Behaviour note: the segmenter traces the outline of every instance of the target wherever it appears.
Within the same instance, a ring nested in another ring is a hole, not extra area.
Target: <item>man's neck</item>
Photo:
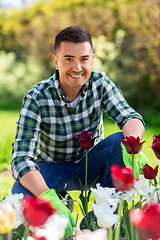
[[[71,94],[68,96],[66,96],[70,102],[72,102],[77,98],[80,93],[80,92],[79,90],[77,94]]]
[[[72,89],[68,89],[67,93],[66,90],[65,92],[62,86],[61,87],[64,94],[68,99],[71,103],[72,102],[77,98],[81,91],[81,87],[80,89],[78,88],[73,89],[72,87]]]

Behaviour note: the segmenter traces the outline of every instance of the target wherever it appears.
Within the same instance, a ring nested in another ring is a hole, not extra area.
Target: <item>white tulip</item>
[[[136,198],[135,194],[137,193],[135,189],[132,188],[130,191],[126,191],[122,192],[122,191],[117,192],[117,197],[122,198],[120,199],[131,201],[135,199]]]
[[[64,235],[65,235],[65,231],[68,225],[69,221],[66,217],[67,216],[63,215],[54,214],[52,215],[51,215],[41,229],[40,228],[36,228],[35,231],[37,236],[40,237],[45,237],[46,239],[47,240],[56,240],[63,239]]]
[[[149,179],[144,178],[144,175],[139,175],[139,180],[135,181],[134,186],[134,187],[136,190],[137,195],[144,196],[146,195],[147,194],[145,193],[150,191],[149,183]]]
[[[111,227],[118,222],[119,216],[116,214],[113,213],[115,212],[117,208],[118,203],[118,201],[116,205],[114,200],[113,205],[110,205],[105,202],[102,202],[98,204],[94,204],[92,205],[94,213],[97,218],[97,223],[99,227],[105,228],[109,228]]]
[[[108,187],[104,188],[99,185],[101,184],[98,184],[96,185],[97,189],[95,188],[91,188],[91,190],[93,194],[95,200],[97,204],[98,204],[105,201],[109,203],[110,203],[110,199],[115,198],[116,198],[116,189],[114,188],[106,188]]]
[[[23,223],[24,223],[24,220],[22,212],[20,206],[21,208],[21,202],[24,196],[22,193],[20,194],[11,194],[10,196],[6,196],[4,200],[1,202],[0,203],[0,207],[2,207],[5,202],[8,202],[14,207],[16,216],[16,220],[14,226],[14,228],[16,228]]]

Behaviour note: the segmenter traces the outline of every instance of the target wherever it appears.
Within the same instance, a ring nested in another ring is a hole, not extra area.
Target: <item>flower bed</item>
[[[92,188],[87,192],[87,173],[86,176],[85,191],[82,190],[78,200],[73,200],[78,202],[84,218],[82,220],[79,226],[76,227],[73,232],[73,240],[117,240],[121,239],[132,240],[140,240],[149,239],[156,240],[160,239],[160,187],[159,180],[157,176],[158,170],[158,165],[154,168],[146,164],[141,169],[141,173],[138,178],[135,179],[134,165],[136,158],[134,159],[135,154],[138,154],[144,142],[141,143],[138,138],[129,137],[124,141],[121,142],[126,146],[126,150],[132,157],[132,166],[121,167],[117,165],[113,165],[111,169],[111,174],[114,185],[114,188],[101,187],[98,183],[95,188]],[[65,230],[68,224],[68,219],[63,215],[56,214],[56,209],[53,209],[48,201],[33,197],[27,198],[23,198],[23,194],[15,194],[6,197],[5,200],[0,203],[0,239],[25,239],[30,240],[34,239],[45,240],[59,240],[64,238],[65,234]],[[86,170],[87,168],[87,149],[91,148],[94,141],[89,133],[89,136],[86,132],[76,138],[86,150]],[[160,159],[160,133],[158,136],[154,135],[153,139],[152,148],[157,158]],[[88,205],[91,193],[93,194],[95,202],[92,206],[94,211],[88,211]],[[62,199],[65,204],[66,199]],[[89,140],[91,144],[87,144]]]

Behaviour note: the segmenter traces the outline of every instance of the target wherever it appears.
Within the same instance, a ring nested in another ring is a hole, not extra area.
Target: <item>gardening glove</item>
[[[76,222],[74,217],[70,211],[61,201],[55,192],[54,188],[49,190],[41,194],[39,197],[40,198],[47,200],[51,203],[52,207],[56,208],[57,209],[57,213],[61,215],[62,214],[63,214],[69,219],[69,223],[67,229],[66,228],[64,239],[66,239],[69,237],[67,236],[72,236],[73,234],[73,232],[72,227],[76,227]]]
[[[141,151],[137,154],[134,154],[134,168],[133,166],[134,172],[134,178],[137,179],[139,178],[139,171],[141,167],[142,169],[145,164],[149,164],[149,162],[146,155]],[[132,166],[132,155],[128,153],[127,152],[126,147],[121,143],[122,150],[123,160],[125,165],[128,166]]]

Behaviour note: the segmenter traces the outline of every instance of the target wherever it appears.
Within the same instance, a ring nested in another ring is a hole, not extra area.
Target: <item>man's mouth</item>
[[[74,75],[76,74],[68,74],[72,77],[75,78],[79,78],[83,76],[85,74]]]

